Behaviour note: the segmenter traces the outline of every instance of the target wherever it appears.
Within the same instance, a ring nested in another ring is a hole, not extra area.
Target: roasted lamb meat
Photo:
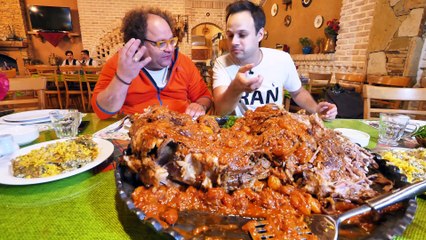
[[[362,148],[351,142],[335,131],[325,128],[320,118],[316,115],[306,115],[290,113],[273,105],[267,105],[252,111],[247,111],[244,117],[237,120],[232,128],[226,129],[220,128],[213,116],[202,116],[195,121],[190,116],[171,111],[164,107],[150,107],[144,114],[135,115],[130,131],[132,155],[125,157],[126,165],[137,173],[142,182],[147,186],[193,186],[199,189],[222,188],[227,192],[232,192],[238,189],[250,188],[254,190],[262,188],[262,180],[272,176],[276,177],[284,184],[292,185],[311,194],[323,202],[333,199],[343,199],[359,202],[378,194],[371,187],[372,179],[368,176],[369,170],[377,167],[372,155]]]

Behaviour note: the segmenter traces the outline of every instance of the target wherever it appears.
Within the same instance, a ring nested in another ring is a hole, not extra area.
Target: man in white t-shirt
[[[297,104],[311,113],[317,113],[324,119],[334,119],[337,114],[337,107],[333,104],[326,102],[321,102],[317,104],[308,91],[303,88],[294,64],[289,54],[285,52],[267,48],[259,48],[259,42],[263,39],[264,33],[265,15],[262,9],[257,5],[248,1],[238,1],[228,5],[226,17],[227,27],[226,33],[229,53],[218,58],[214,66],[213,85],[213,90],[216,113],[220,115],[225,115],[234,111],[238,117],[242,115],[244,105],[253,110],[257,107],[270,103],[282,104],[283,100],[283,89],[286,89]]]

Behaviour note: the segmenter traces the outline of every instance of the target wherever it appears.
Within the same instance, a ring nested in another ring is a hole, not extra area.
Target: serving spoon
[[[314,214],[306,217],[305,220],[313,233],[321,240],[332,240],[330,239],[338,240],[338,235],[339,225],[344,221],[354,216],[362,214],[374,210],[378,210],[388,206],[399,202],[417,195],[422,193],[426,191],[426,179],[412,184],[407,185],[401,188],[394,190],[391,192],[377,196],[377,197],[367,200],[365,204],[359,207],[350,210],[342,214],[334,215]]]

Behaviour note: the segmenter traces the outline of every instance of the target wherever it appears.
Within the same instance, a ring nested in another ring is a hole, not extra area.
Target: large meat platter
[[[287,238],[316,239],[306,227],[303,216],[316,213],[335,214],[362,204],[364,200],[407,184],[405,176],[399,173],[398,168],[389,165],[377,155],[371,153],[348,141],[341,135],[325,128],[317,117],[292,114],[268,105],[253,112],[249,111],[246,120],[238,120],[231,131],[237,131],[238,136],[230,136],[228,130],[218,129],[216,119],[210,117],[200,118],[194,126],[186,116],[171,112],[164,108],[153,108],[135,118],[129,133],[132,141],[117,165],[115,173],[118,192],[127,209],[134,213],[143,224],[153,227],[160,237],[179,239],[260,239],[249,226],[252,218],[269,221],[268,231],[277,239]],[[402,233],[414,217],[416,202],[414,198],[379,212],[360,217],[343,226],[339,233],[339,239],[389,239]],[[358,166],[346,174],[344,170],[334,171],[340,167],[348,168],[349,164]],[[283,236],[276,230],[291,226]],[[297,140],[298,152],[288,147]],[[198,159],[214,159],[213,166]],[[342,157],[335,163],[331,162],[336,154]],[[214,144],[223,144],[213,152]],[[209,140],[201,139],[206,132]],[[227,144],[218,143],[218,138],[222,139]],[[243,132],[256,134],[249,137]],[[263,147],[252,150],[258,144]],[[242,203],[249,198],[247,205]],[[243,225],[241,219],[247,219]],[[222,156],[227,156],[225,163]],[[331,143],[334,148],[327,147]],[[353,153],[354,149],[361,152]],[[239,171],[243,166],[245,171]],[[320,182],[321,186],[314,183]]]

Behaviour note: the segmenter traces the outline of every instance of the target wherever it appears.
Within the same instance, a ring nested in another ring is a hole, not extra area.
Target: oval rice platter
[[[12,164],[12,160],[18,157],[29,153],[30,151],[39,149],[58,142],[63,142],[68,139],[61,139],[44,142],[32,145],[21,149],[16,152],[10,156],[2,157],[0,160],[0,184],[11,185],[28,185],[44,183],[55,181],[73,176],[91,169],[97,166],[103,162],[110,157],[114,150],[114,146],[110,141],[98,138],[92,138],[97,145],[98,149],[98,154],[96,158],[92,161],[82,166],[71,171],[63,172],[59,174],[53,176],[34,178],[26,178],[16,177],[13,175]]]

